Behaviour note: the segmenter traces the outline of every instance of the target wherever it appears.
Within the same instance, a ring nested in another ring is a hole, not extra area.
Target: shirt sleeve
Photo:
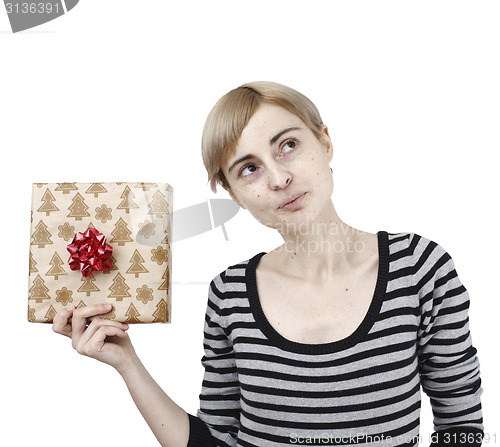
[[[484,430],[480,397],[482,393],[479,364],[476,349],[473,347],[469,330],[469,293],[459,279],[452,257],[438,244],[431,241],[423,255],[425,261],[431,266],[420,282],[420,299],[421,321],[419,330],[418,345],[419,366],[422,388],[430,398],[434,420],[434,431],[431,447],[476,446],[481,445]]]
[[[233,346],[227,334],[222,315],[222,293],[220,289],[220,277],[210,283],[208,304],[205,317],[204,332],[204,355],[201,361],[204,368],[204,375],[200,397],[200,408],[195,416],[189,414],[190,424],[190,435],[188,447],[205,447],[209,446],[226,447],[235,447],[239,428],[240,404],[240,390]]]

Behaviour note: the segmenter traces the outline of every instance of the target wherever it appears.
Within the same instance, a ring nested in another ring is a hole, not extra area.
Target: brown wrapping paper
[[[51,323],[58,310],[71,304],[78,308],[99,303],[112,303],[113,310],[101,317],[129,323],[171,322],[171,265],[172,189],[168,184],[152,183],[33,183],[29,277],[28,322]],[[96,271],[85,278],[80,270],[71,271],[68,261],[70,255],[67,249],[76,232],[84,232],[89,226],[95,228],[106,237],[106,242],[113,247],[110,270]]]

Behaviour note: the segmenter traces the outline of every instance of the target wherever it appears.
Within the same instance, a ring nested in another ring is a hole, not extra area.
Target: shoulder
[[[227,323],[226,319],[228,315],[234,315],[234,313],[243,313],[248,312],[249,304],[248,298],[249,296],[249,285],[250,281],[249,268],[255,265],[264,253],[259,253],[253,257],[229,266],[223,271],[214,277],[210,283],[208,291],[208,304],[207,313],[212,320],[219,321],[220,326],[227,327]]]
[[[441,244],[430,238],[414,232],[401,232],[399,233],[387,233],[387,239],[389,248],[390,270],[389,274],[391,279],[401,286],[415,288],[421,291],[430,288],[434,284],[444,282],[457,275],[453,261],[449,253]]]
[[[403,260],[409,265],[418,265],[422,267],[432,265],[438,262],[445,262],[452,258],[445,248],[435,240],[414,232],[401,232],[399,233],[388,233],[388,238],[389,252],[394,258]]]
[[[225,270],[216,275],[212,280],[210,284],[210,293],[214,294],[220,299],[231,296],[236,297],[246,293],[248,288],[248,283],[250,279],[249,270],[255,267],[258,261],[265,253],[259,253],[252,257],[228,266]]]

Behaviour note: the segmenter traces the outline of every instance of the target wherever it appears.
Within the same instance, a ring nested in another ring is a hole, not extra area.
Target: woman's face
[[[332,157],[332,145],[325,125],[320,139],[295,115],[276,105],[262,104],[254,114],[243,131],[235,151],[223,168],[223,172],[229,184],[231,197],[250,212],[257,220],[267,226],[279,229],[286,225],[291,225],[315,221],[330,202],[333,188],[333,181],[329,164]]]

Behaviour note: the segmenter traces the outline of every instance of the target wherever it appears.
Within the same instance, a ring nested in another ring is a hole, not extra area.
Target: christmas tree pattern
[[[56,211],[60,211],[59,210],[52,202],[56,200],[48,188],[47,189],[42,198],[43,203],[37,211],[40,212],[45,212],[46,216],[50,216],[50,212]]]
[[[45,319],[46,317],[46,323],[53,323],[53,320],[57,313],[55,309],[51,304],[47,312],[44,317]]]
[[[68,208],[70,212],[66,217],[73,217],[76,221],[81,221],[83,217],[88,217],[91,215],[87,212],[88,206],[86,205],[84,199],[78,192],[72,200],[72,204]]]
[[[141,322],[137,317],[141,315],[133,304],[130,304],[130,305],[125,314],[128,318],[125,321],[125,323],[141,323]]]
[[[61,303],[64,306],[73,301],[73,300],[72,296],[73,292],[65,287],[61,288],[63,289],[57,290],[56,291],[56,301]]]
[[[130,209],[133,208],[139,208],[139,206],[131,199],[135,198],[135,196],[132,192],[130,188],[126,186],[121,196],[120,196],[123,200],[117,207],[117,209],[125,209],[126,213],[128,214]]]
[[[136,289],[137,294],[136,298],[141,301],[146,305],[148,302],[153,300],[154,299],[153,294],[153,289],[148,287],[147,285],[143,285],[142,287]]]
[[[58,280],[58,277],[62,275],[67,275],[66,271],[60,266],[64,264],[64,263],[56,251],[54,254],[50,262],[49,263],[52,267],[47,271],[45,275],[48,276],[53,276],[54,280]]]
[[[41,219],[35,228],[35,231],[32,236],[33,240],[31,245],[36,245],[40,248],[44,248],[47,244],[54,244],[49,238],[53,235],[48,232],[46,224]]]
[[[153,196],[152,203],[148,204],[149,208],[148,214],[151,214],[158,218],[160,218],[169,213],[168,204],[164,196],[158,189]]]
[[[84,301],[82,300],[81,300],[76,307],[78,309],[82,308],[87,307]]]
[[[90,296],[91,291],[92,292],[99,291],[100,289],[92,282],[96,280],[95,279],[94,275],[92,273],[87,277],[83,277],[82,275],[81,281],[83,281],[83,283],[77,291],[80,292],[85,292],[86,296]]]
[[[92,183],[90,187],[86,190],[86,193],[90,194],[94,194],[94,198],[97,198],[99,193],[104,193],[108,192],[102,185],[101,183]]]
[[[58,183],[59,186],[54,190],[57,191],[62,191],[64,195],[65,194],[69,194],[71,192],[69,191],[78,190],[74,183]]]
[[[38,270],[36,267],[37,262],[35,261],[31,252],[30,250],[29,261],[29,271],[30,275],[32,273],[38,272]]]
[[[169,318],[168,306],[167,302],[163,299],[161,299],[159,303],[158,303],[156,307],[156,311],[153,314],[154,318],[153,322],[165,322],[169,321],[170,317]]]
[[[111,255],[109,259],[111,266],[109,270],[103,270],[102,273],[105,274],[111,274],[109,273],[113,270],[118,270],[118,268],[116,265],[116,259]]]
[[[169,290],[170,272],[170,270],[168,266],[167,267],[162,277],[165,281],[158,287],[158,290]]]
[[[109,287],[110,293],[107,298],[114,298],[118,301],[123,301],[123,298],[130,297],[132,296],[128,292],[129,288],[125,281],[125,278],[119,273],[113,278],[113,284]]]
[[[119,246],[123,246],[127,242],[131,242],[134,240],[129,236],[133,233],[128,229],[126,222],[121,218],[120,218],[115,225],[115,228],[112,233],[113,238],[109,242],[117,242]]]
[[[33,185],[34,194],[33,207],[31,213],[31,249],[29,255],[30,284],[29,291],[28,321],[51,322],[59,309],[70,304],[85,307],[91,303],[109,301],[116,304],[115,308],[101,318],[139,323],[168,321],[170,317],[170,295],[172,278],[170,264],[171,253],[169,248],[170,230],[169,219],[171,214],[170,189],[155,183],[121,183],[119,187],[112,183],[56,183]],[[71,273],[63,258],[66,246],[77,232],[93,226],[90,219],[96,219],[98,231],[103,233],[117,252],[110,259],[111,269],[85,277]],[[142,209],[140,215],[135,208]],[[102,276],[111,273],[110,277]]]
[[[33,282],[33,286],[29,290],[29,300],[35,300],[36,303],[42,303],[44,299],[50,299],[50,296],[46,293],[50,290],[45,286],[45,282],[40,275],[38,275]]]
[[[126,273],[135,274],[135,278],[138,278],[140,273],[146,273],[150,272],[141,264],[146,261],[144,261],[144,260],[137,249],[136,249],[133,254],[129,262],[133,263],[132,264],[126,272]]]
[[[165,237],[163,239],[160,243],[164,244],[169,245],[168,233],[166,233]]]
[[[149,191],[149,189],[153,187],[157,187],[158,185],[155,183],[138,183],[133,187],[136,188],[142,188],[143,191]]]

